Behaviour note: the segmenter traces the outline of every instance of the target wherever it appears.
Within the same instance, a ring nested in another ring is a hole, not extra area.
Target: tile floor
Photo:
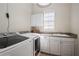
[[[37,56],[52,56],[44,53],[39,52]]]

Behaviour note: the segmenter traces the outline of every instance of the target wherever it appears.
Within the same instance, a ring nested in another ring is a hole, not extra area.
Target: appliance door
[[[35,51],[40,51],[40,38],[37,38],[35,41]]]
[[[35,56],[38,55],[38,54],[40,50],[40,37],[36,37],[35,39],[34,37],[34,54]]]

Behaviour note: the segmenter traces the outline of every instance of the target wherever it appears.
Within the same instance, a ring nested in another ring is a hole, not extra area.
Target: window
[[[44,31],[50,32],[54,30],[55,26],[55,13],[54,12],[50,12],[48,13],[44,13]]]

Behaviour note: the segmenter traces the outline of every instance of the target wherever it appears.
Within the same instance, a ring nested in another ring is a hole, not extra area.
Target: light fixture
[[[37,3],[38,6],[43,7],[47,7],[51,5],[51,3]]]

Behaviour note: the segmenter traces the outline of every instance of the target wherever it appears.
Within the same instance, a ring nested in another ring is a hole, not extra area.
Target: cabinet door
[[[22,31],[29,31],[30,29],[30,25],[31,11],[31,4],[23,3],[9,3],[8,6],[8,10],[10,17],[9,16],[10,21],[9,19],[10,23],[9,25],[10,25],[9,31],[11,32]]]
[[[60,39],[56,37],[50,37],[49,46],[50,46],[49,50],[50,48],[50,53],[56,55],[60,55]]]
[[[41,36],[40,43],[40,50],[43,52],[49,53],[49,37],[43,36]]]
[[[74,39],[68,38],[65,38],[61,39],[61,55],[66,56],[70,56],[74,55]]]
[[[6,18],[7,8],[7,3],[0,3],[0,33],[3,32],[7,32],[8,23],[8,19]]]
[[[43,26],[43,13],[38,13],[40,14],[33,14],[31,17],[31,26]]]

